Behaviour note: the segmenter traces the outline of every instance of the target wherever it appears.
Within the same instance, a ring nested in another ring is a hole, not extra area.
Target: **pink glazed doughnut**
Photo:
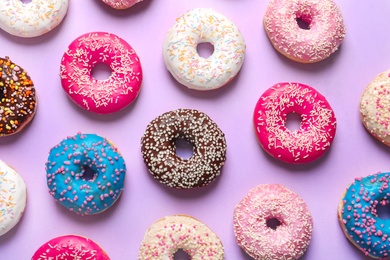
[[[110,260],[109,256],[106,253],[98,244],[91,240],[87,238],[81,236],[75,235],[64,235],[52,239],[41,246],[34,254],[30,260],[45,260],[52,259],[71,260],[80,259],[103,260]]]
[[[143,0],[102,0],[103,2],[104,3],[115,9],[121,10],[129,8],[134,5],[142,1]]]
[[[306,204],[301,197],[289,189],[279,184],[264,184],[251,189],[248,193],[236,206],[234,210],[234,231],[238,245],[249,255],[256,260],[292,260],[299,259],[305,252],[310,244],[313,227],[313,222],[311,214]]]
[[[307,163],[315,160],[321,157],[330,147],[335,135],[336,129],[336,119],[333,111],[330,105],[324,97],[312,87],[298,83],[289,83],[285,82],[276,84],[264,92],[258,101],[255,108],[254,115],[254,128],[261,146],[270,155],[282,161],[292,164]],[[287,115],[291,113],[296,113],[300,115],[301,119],[300,129],[291,132],[286,126]]]
[[[126,107],[136,99],[140,90],[143,76],[140,60],[133,48],[127,42],[116,35],[104,32],[93,32],[82,35],[74,40],[63,55],[60,67],[60,74],[62,86],[65,91],[71,99],[78,105],[88,111],[100,114],[106,114],[116,112]],[[97,80],[92,77],[92,70],[98,63],[103,63],[110,67],[111,71],[110,78],[103,80]]]
[[[331,0],[270,0],[264,18],[264,26],[268,37],[275,49],[283,55],[292,60],[303,63],[313,63],[318,62],[328,57],[338,49],[345,36],[346,32],[341,12],[338,6]],[[299,26],[299,21],[307,24],[307,28],[303,28]]]

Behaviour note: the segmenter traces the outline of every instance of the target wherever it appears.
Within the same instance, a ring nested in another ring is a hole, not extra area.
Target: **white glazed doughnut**
[[[4,235],[14,227],[20,220],[24,212],[26,206],[27,200],[27,192],[25,183],[21,176],[12,168],[4,162],[0,160],[0,236]]]
[[[0,0],[0,28],[12,35],[23,37],[35,37],[47,33],[61,23],[67,12],[68,8],[69,0],[32,0],[28,3],[24,3],[20,0]]]
[[[244,55],[246,46],[243,37],[235,24],[222,15],[210,9],[199,9],[190,10],[179,17],[174,25],[168,32],[165,39],[163,47],[163,54],[165,65],[175,79],[180,83],[191,89],[200,90],[210,90],[219,88],[225,85],[233,79],[240,70],[244,60]],[[214,47],[214,52],[210,57],[206,58],[200,57],[197,51],[197,44],[207,42],[211,43]]]
[[[224,251],[222,243],[218,236],[208,227],[203,223],[193,217],[184,215],[174,215],[172,216],[167,216],[157,221],[149,227],[140,248],[138,258],[140,260],[151,260],[174,259],[173,256],[178,249],[181,249],[189,255],[192,260],[220,260],[224,259]]]

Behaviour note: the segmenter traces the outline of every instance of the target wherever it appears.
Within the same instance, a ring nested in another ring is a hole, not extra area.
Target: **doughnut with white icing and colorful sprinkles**
[[[10,60],[9,57],[4,58],[0,58],[0,137],[12,135],[19,132],[27,126],[34,117],[37,109],[37,102],[36,91],[33,82],[27,72],[22,68]]]
[[[389,189],[390,176],[389,172],[373,174],[362,178],[356,178],[348,187],[342,197],[338,210],[338,217],[340,225],[346,237],[359,249],[365,254],[373,258],[387,259],[390,255],[390,220],[385,218],[378,217],[378,207],[384,206],[388,208],[390,201],[390,187]]]
[[[254,126],[257,137],[263,149],[272,156],[282,161],[292,164],[307,163],[315,160],[321,157],[330,147],[336,132],[336,120],[335,115],[331,107],[326,98],[313,88],[309,86],[299,83],[289,83],[285,82],[275,84],[263,93],[256,105],[254,113]],[[287,117],[290,113],[297,113],[301,118],[300,129],[291,131],[286,127]]]
[[[224,249],[221,241],[219,238],[210,228],[200,221],[190,216],[182,215],[174,215],[172,216],[167,216],[157,221],[150,226],[145,235],[139,250],[138,260],[151,260],[174,259],[174,255],[177,250],[181,249],[189,255],[192,260],[220,260],[224,259]]]
[[[390,70],[381,73],[372,80],[366,88],[361,96],[360,107],[361,120],[366,129],[377,139],[386,145],[390,147],[390,105],[389,101],[390,89]]]
[[[276,50],[288,58],[301,63],[313,63],[318,62],[327,58],[338,49],[344,38],[346,33],[342,15],[340,10],[333,0],[270,0],[263,21],[266,33],[270,41]]]
[[[14,169],[4,162],[0,160],[0,236],[4,235],[12,229],[19,222],[23,215],[26,206],[27,200],[27,192],[26,185],[23,179]]]
[[[311,214],[307,205],[301,197],[286,187],[278,184],[263,184],[251,189],[248,193],[236,206],[234,210],[234,231],[238,245],[249,255],[256,260],[295,260],[300,258],[306,251],[310,243],[313,229],[313,222]]]
[[[200,90],[210,90],[219,88],[227,84],[235,77],[240,70],[244,60],[246,46],[242,35],[236,25],[223,15],[210,9],[205,9],[200,8],[193,9],[181,15],[167,33],[163,46],[163,56],[166,67],[177,81],[191,89]],[[210,57],[206,58],[200,57],[197,51],[197,44],[206,42],[211,43],[214,47],[214,51]]]
[[[143,0],[102,0],[104,3],[115,9],[121,10],[129,8],[138,3],[142,1]]]
[[[88,260],[86,259],[95,260],[110,260],[110,259],[106,252],[95,242],[88,238],[82,236],[76,235],[64,235],[52,239],[46,242],[46,243],[39,247],[30,260],[47,260],[51,259],[66,260],[74,260],[79,259]]]
[[[59,25],[67,14],[69,2],[68,0],[32,0],[26,3],[20,0],[2,0],[0,3],[0,28],[12,35],[28,38],[29,37],[34,37],[42,35],[50,31]]]
[[[124,108],[134,101],[138,95],[141,87],[143,76],[140,60],[133,48],[124,40],[116,35],[105,32],[92,32],[80,36],[71,43],[62,58],[60,69],[60,74],[62,86],[65,91],[71,99],[78,105],[88,111],[100,114],[106,114],[116,112]],[[92,69],[99,63],[106,64],[111,70],[111,74],[108,79],[100,80],[93,78],[92,73]]]
[[[49,189],[49,193],[63,206],[76,213],[82,215],[89,215],[101,213],[114,204],[119,198],[123,192],[126,170],[126,166],[123,158],[116,147],[111,144],[107,139],[94,134],[76,134],[78,135],[68,137],[50,150],[50,154],[46,163],[47,183]]]
[[[149,123],[141,140],[142,148],[141,150],[144,161],[153,177],[165,185],[179,189],[187,189],[206,186],[219,176],[226,159],[226,144],[225,135],[214,121],[204,113],[194,109],[177,109],[160,115]],[[193,155],[188,159],[183,159],[176,154],[175,140],[183,138],[193,145]]]

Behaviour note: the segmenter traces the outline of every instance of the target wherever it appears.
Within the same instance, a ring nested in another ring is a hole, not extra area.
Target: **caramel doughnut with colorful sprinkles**
[[[181,84],[191,89],[204,91],[216,89],[227,85],[238,73],[243,65],[245,54],[246,45],[243,36],[235,24],[223,15],[211,9],[197,8],[188,11],[177,18],[175,24],[168,30],[163,46],[163,56],[166,67],[173,77]],[[208,42],[214,46],[214,50],[211,56],[207,58],[203,58],[198,54],[197,49],[198,44]]]
[[[107,254],[97,243],[90,239],[82,236],[76,235],[64,235],[52,239],[48,241],[38,248],[30,260],[46,260],[51,259],[72,260],[81,259],[88,260],[86,259],[97,260],[111,260]]]
[[[390,106],[389,102],[390,86],[390,69],[381,73],[374,78],[368,85],[365,89],[361,97],[360,104],[360,110],[361,120],[364,126],[369,133],[374,137],[385,145],[390,146]]]
[[[21,175],[16,172],[13,168],[1,160],[0,161],[0,236],[1,236],[9,232],[19,222],[23,215],[26,206],[27,200],[27,192],[26,185]]]
[[[278,83],[266,90],[259,99],[256,105],[253,118],[255,131],[260,144],[265,151],[272,156],[280,160],[291,164],[308,163],[320,158],[330,147],[336,132],[336,118],[333,110],[325,97],[312,87],[299,83],[282,82],[284,83]],[[292,131],[286,127],[287,117],[290,113],[295,113],[299,115],[301,119],[300,128]]]
[[[387,259],[390,255],[390,219],[382,218],[378,215],[378,207],[383,206],[389,207],[390,191],[389,183],[390,181],[390,172],[384,172],[382,173],[377,173],[364,177],[356,178],[347,188],[341,199],[338,209],[338,217],[340,225],[347,239],[360,250],[365,254],[373,258]]]
[[[149,171],[155,179],[169,187],[173,187],[179,189],[187,189],[206,186],[216,179],[220,174],[226,159],[226,151],[227,147],[224,133],[212,119],[204,113],[194,109],[178,109],[164,113],[153,120],[149,123],[141,140],[142,147],[141,150],[144,161]],[[177,155],[175,141],[179,139],[184,139],[193,145],[193,155],[188,159],[183,159]]]
[[[150,226],[145,234],[144,238],[139,249],[138,260],[151,260],[174,259],[174,255],[177,250],[181,249],[189,255],[191,259],[196,260],[204,259],[205,260],[220,260],[224,259],[224,249],[221,241],[219,238],[210,228],[200,221],[190,216],[184,215],[174,215],[172,216],[167,216],[157,221]]]
[[[27,72],[21,67],[10,60],[8,56],[4,58],[0,58],[0,137],[12,135],[19,132],[27,126],[32,119],[33,119],[37,109],[37,102],[36,91],[33,82]]]
[[[61,83],[64,90],[73,102],[84,109],[99,114],[105,114],[117,112],[132,103],[138,95],[140,90],[143,77],[140,60],[134,49],[123,39],[116,35],[105,32],[90,32],[82,35],[78,37],[69,45],[62,58],[60,68]],[[92,70],[98,64],[106,64],[111,70],[111,74],[107,79],[97,80],[92,75]]]
[[[114,204],[119,198],[123,191],[126,172],[126,166],[123,158],[116,147],[111,144],[108,140],[100,136],[93,134],[79,134],[68,137],[50,150],[50,154],[46,163],[47,183],[50,193],[61,205],[78,214],[83,215],[89,215],[101,213]]]
[[[0,28],[12,35],[26,38],[39,36],[49,32],[60,24],[66,15],[67,13],[69,2],[68,0],[33,0],[29,1],[15,0],[0,0]]]

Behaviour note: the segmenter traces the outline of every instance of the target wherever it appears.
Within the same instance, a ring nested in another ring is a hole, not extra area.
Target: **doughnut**
[[[48,159],[46,163],[47,183],[49,189],[49,193],[62,205],[71,211],[81,215],[89,215],[101,213],[114,204],[119,198],[122,193],[126,171],[126,166],[124,160],[116,147],[111,144],[108,140],[100,136],[93,134],[79,134],[68,137],[52,148],[51,148]]]
[[[234,225],[234,233],[238,244],[248,255],[257,260],[271,260],[299,259],[305,252],[310,244],[313,227],[313,222],[311,214],[306,204],[301,197],[286,187],[278,184],[263,184],[257,186],[249,191],[241,201],[235,206],[233,219]]]
[[[22,178],[14,169],[0,159],[0,236],[4,235],[12,229],[21,219],[25,209],[27,201],[27,191],[25,182]]]
[[[344,38],[346,33],[342,15],[340,10],[333,0],[270,0],[263,20],[265,31],[272,45],[279,53],[292,60],[303,63],[313,63],[321,61],[327,58],[338,49]],[[303,24],[307,24],[307,28],[302,28],[299,24],[300,20]]]
[[[102,0],[103,2],[104,3],[115,9],[116,9],[120,10],[129,8],[134,5],[142,1],[143,0]]]
[[[2,0],[0,3],[0,28],[12,35],[26,38],[40,36],[50,31],[59,25],[67,14],[69,2],[68,0],[32,0],[26,4],[21,0]]]
[[[149,123],[141,140],[142,147],[141,150],[144,161],[147,166],[149,171],[154,178],[169,187],[173,187],[179,189],[187,189],[206,186],[218,177],[226,159],[226,144],[225,135],[214,121],[204,113],[194,109],[178,109],[164,113],[153,120]],[[193,155],[188,159],[182,159],[176,153],[175,141],[182,138],[193,145]]]
[[[8,57],[0,58],[0,137],[12,135],[19,132],[27,126],[34,117],[37,109],[37,100],[36,93],[33,82],[27,72],[18,65],[12,62]]]
[[[80,36],[73,41],[68,47],[62,58],[60,68],[60,74],[62,86],[64,90],[73,102],[88,111],[100,114],[106,114],[118,111],[126,107],[135,100],[139,93],[143,77],[142,70],[139,58],[134,50],[127,42],[116,35],[104,32],[92,32]],[[111,71],[110,78],[103,80],[98,80],[92,77],[92,70],[98,63],[102,63],[110,67]]]
[[[365,127],[369,133],[384,144],[390,147],[390,126],[389,122],[390,118],[390,105],[388,102],[388,98],[390,91],[390,70],[381,73],[373,79],[365,89],[361,97],[360,104],[360,113],[362,122]]]
[[[390,255],[390,223],[388,219],[383,219],[378,216],[377,207],[382,206],[388,207],[389,203],[390,187],[389,189],[390,175],[389,171],[382,173],[377,173],[364,177],[356,178],[348,187],[343,195],[338,208],[338,217],[340,225],[347,239],[361,251],[366,255],[374,258],[387,259]]]
[[[219,238],[210,228],[200,221],[190,216],[182,215],[175,215],[171,216],[167,216],[157,221],[150,226],[145,235],[140,247],[138,257],[139,260],[149,260],[174,259],[174,255],[177,250],[181,249],[189,255],[191,259],[198,260],[196,259],[220,260],[224,259],[224,249],[221,241]]]
[[[210,90],[219,88],[230,82],[239,72],[244,61],[244,57],[246,45],[244,39],[236,25],[223,15],[210,9],[199,9],[193,9],[181,15],[167,32],[163,46],[163,56],[165,64],[168,70],[179,83],[191,89],[200,90]],[[200,57],[197,51],[197,45],[201,43],[211,43],[214,47],[214,52],[210,57],[206,58]]]
[[[64,235],[52,239],[48,241],[40,247],[33,255],[31,260],[43,260],[50,259],[73,260],[80,259],[103,260],[110,260],[109,256],[106,253],[97,243],[88,238],[77,235]]]
[[[322,156],[330,147],[335,135],[336,129],[336,119],[333,111],[326,99],[312,87],[299,83],[289,83],[285,82],[275,84],[263,93],[256,105],[254,113],[254,126],[257,137],[263,149],[273,157],[285,162],[292,164],[307,163],[315,160]],[[301,120],[300,129],[291,132],[286,126],[287,115],[291,113],[295,113],[300,114]]]

